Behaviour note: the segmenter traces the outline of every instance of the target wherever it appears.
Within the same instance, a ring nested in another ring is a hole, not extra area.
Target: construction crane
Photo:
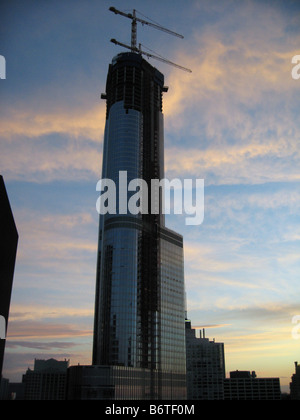
[[[137,22],[147,25],[182,39],[185,37],[160,25],[147,21],[136,16],[136,10],[134,9],[132,14],[123,12],[118,10],[114,7],[110,7],[109,10],[116,14],[126,17],[132,20],[131,31],[131,46],[129,46],[116,40],[117,39],[111,39],[111,42],[115,44],[129,49],[133,52],[137,52],[137,53],[145,55],[150,58],[153,58],[176,67],[180,69],[191,73],[192,71],[189,69],[179,65],[164,58],[141,50],[141,43],[137,48]]]

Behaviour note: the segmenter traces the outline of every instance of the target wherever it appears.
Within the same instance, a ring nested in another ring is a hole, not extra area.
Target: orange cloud
[[[31,109],[29,110],[22,109],[18,110],[7,110],[5,117],[1,118],[0,132],[0,136],[5,139],[11,139],[19,136],[29,138],[37,138],[44,135],[55,134],[61,134],[76,138],[83,138],[98,142],[102,140],[105,121],[105,106],[102,102],[100,105],[92,109],[86,111],[70,109],[64,109],[54,112],[40,112],[40,110]]]
[[[175,135],[183,141],[188,142],[190,137],[198,138],[198,142],[207,147],[223,147],[229,141],[252,143],[258,140],[262,142],[271,130],[275,133],[274,144],[280,134],[288,138],[299,131],[295,110],[300,106],[296,104],[295,83],[291,76],[291,58],[299,52],[299,37],[285,36],[286,20],[277,10],[263,5],[248,3],[240,7],[235,5],[231,13],[227,13],[215,24],[205,26],[194,33],[194,37],[188,40],[188,48],[183,49],[180,44],[175,61],[190,68],[194,71],[190,74],[170,68],[165,83],[170,86],[169,92],[164,96],[164,109],[167,135]],[[201,13],[198,9],[194,13]],[[232,30],[228,30],[231,24]]]
[[[102,144],[105,121],[105,105],[101,104],[93,109],[84,112],[76,110],[62,110],[58,112],[41,112],[33,109],[27,110],[7,110],[5,114],[0,120],[1,153],[0,158],[1,170],[7,179],[25,179],[36,182],[56,180],[57,179],[74,180],[78,178],[86,179],[92,175],[98,178],[101,172],[102,154]],[[63,136],[65,141],[61,147],[57,146],[56,135]],[[41,140],[41,136],[52,135],[51,139],[46,143]]]
[[[71,307],[67,307],[51,306],[35,304],[34,305],[13,303],[10,314],[9,319],[9,323],[18,322],[36,321],[37,320],[41,321],[45,319],[75,318],[82,318],[93,317],[93,309],[89,308]]]
[[[210,172],[215,174],[214,182],[223,184],[230,183],[257,183],[269,181],[296,181],[300,179],[300,176],[295,167],[291,167],[289,159],[300,161],[299,140],[297,135],[292,140],[284,137],[265,141],[260,143],[250,137],[247,144],[226,145],[222,149],[216,145],[204,150],[200,148],[189,148],[183,149],[179,147],[168,147],[165,154],[165,166],[168,173],[174,176],[196,176],[199,178],[207,178]],[[278,166],[274,166],[271,157],[281,158],[280,165],[280,171],[278,171]],[[205,182],[210,183],[209,177]],[[260,159],[264,159],[262,164]]]
[[[87,336],[92,336],[92,330],[86,327],[81,329],[78,325],[66,324],[58,324],[50,323],[50,324],[37,321],[27,321],[25,322],[11,322],[8,329],[7,339],[11,341],[15,340],[19,340],[23,338],[27,340],[30,339],[40,339],[45,338],[50,339],[57,338],[66,338],[70,337],[74,339],[78,337]]]

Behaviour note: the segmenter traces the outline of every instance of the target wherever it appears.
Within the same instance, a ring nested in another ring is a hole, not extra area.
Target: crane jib
[[[114,7],[110,7],[109,10],[116,14],[126,17],[132,20],[131,39],[131,46],[122,43],[115,40],[116,39],[111,39],[111,42],[121,46],[130,49],[132,52],[136,52],[140,54],[146,55],[147,57],[156,59],[167,64],[174,66],[180,69],[191,73],[192,71],[189,69],[172,62],[172,61],[162,58],[164,57],[157,56],[141,50],[141,47],[137,48],[137,22],[150,26],[154,28],[183,39],[183,35],[179,34],[164,27],[158,24],[147,21],[136,16],[136,10],[134,9],[132,15],[131,13],[127,13],[120,11]]]

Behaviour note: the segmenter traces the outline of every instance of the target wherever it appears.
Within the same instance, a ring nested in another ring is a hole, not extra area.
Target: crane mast
[[[133,51],[136,47],[137,41],[137,22],[136,15],[136,11],[134,8],[133,13],[132,23],[131,40],[131,47]]]
[[[169,29],[157,24],[147,21],[136,16],[136,11],[134,8],[132,14],[123,12],[118,10],[114,7],[110,7],[109,10],[116,14],[126,17],[132,20],[131,29],[131,47],[114,39],[110,39],[113,43],[129,49],[133,52],[137,52],[137,53],[145,55],[149,58],[153,58],[165,63],[171,65],[180,69],[191,73],[192,71],[187,68],[172,62],[172,61],[163,58],[149,53],[141,50],[141,46],[137,47],[137,22],[139,22],[143,25],[147,25],[156,29],[160,30],[169,34],[183,39],[183,35],[177,33]]]

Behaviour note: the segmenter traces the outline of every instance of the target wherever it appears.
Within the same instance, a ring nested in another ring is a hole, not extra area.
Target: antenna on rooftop
[[[129,46],[116,40],[117,39],[111,39],[111,42],[115,44],[129,49],[133,52],[136,52],[140,54],[146,55],[147,57],[156,59],[163,62],[174,66],[180,69],[191,73],[192,71],[189,69],[172,62],[163,58],[164,57],[157,56],[141,50],[141,44],[138,49],[137,44],[137,22],[147,25],[182,39],[185,37],[158,24],[147,21],[136,16],[136,10],[134,9],[132,14],[130,13],[125,13],[116,9],[115,7],[110,7],[109,10],[115,13],[128,18],[132,20],[131,35],[131,46]]]

